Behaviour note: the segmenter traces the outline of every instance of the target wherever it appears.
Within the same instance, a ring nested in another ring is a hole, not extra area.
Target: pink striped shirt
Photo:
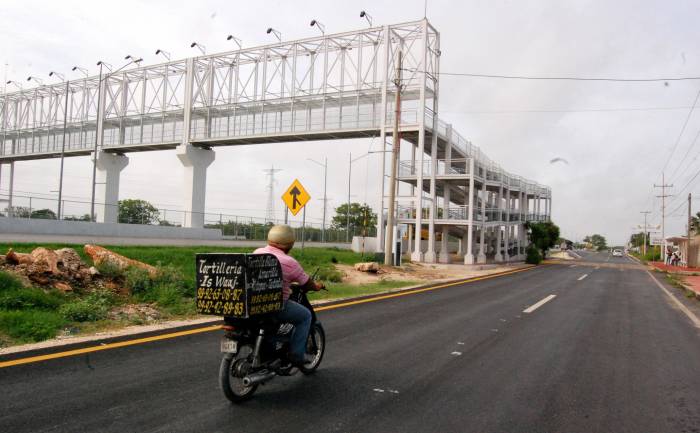
[[[280,263],[283,275],[283,301],[287,301],[292,291],[290,285],[292,283],[296,283],[303,285],[307,283],[309,279],[309,277],[304,271],[298,261],[278,248],[268,245],[267,246],[254,250],[254,254],[260,254],[267,253],[275,255]]]

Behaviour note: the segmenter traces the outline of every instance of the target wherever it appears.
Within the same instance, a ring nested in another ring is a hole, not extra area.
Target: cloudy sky
[[[660,222],[660,203],[652,184],[660,184],[664,165],[668,182],[674,184],[668,206],[667,234],[679,234],[684,230],[687,192],[700,194],[699,160],[700,109],[690,112],[700,88],[700,80],[639,83],[486,79],[448,75],[441,77],[440,116],[509,171],[553,187],[553,218],[567,238],[578,238],[599,232],[615,243],[623,243],[642,218],[640,211],[651,210],[650,222]],[[652,1],[638,0],[428,1],[427,16],[441,34],[442,72],[510,75],[635,78],[700,76],[700,7],[695,0]],[[8,79],[23,81],[29,74],[47,78],[48,71],[68,72],[73,65],[92,67],[99,58],[118,65],[127,53],[144,57],[146,63],[155,62],[154,49],[168,49],[176,59],[194,55],[188,45],[193,39],[205,45],[209,53],[232,48],[224,38],[232,32],[250,46],[272,42],[264,30],[270,25],[282,31],[285,40],[315,35],[308,23],[312,17],[324,22],[327,32],[343,31],[365,26],[357,14],[365,8],[378,24],[391,24],[423,17],[424,0],[382,1],[186,1],[0,1],[0,63]],[[347,154],[360,155],[376,144],[366,140],[337,141],[216,148],[216,160],[208,171],[207,211],[264,217],[267,198],[264,168],[280,168],[276,196],[297,176],[316,198],[322,197],[323,171],[306,159],[328,157],[330,207],[335,207],[347,200]],[[167,209],[181,209],[180,165],[173,151],[130,154],[130,164],[122,173],[121,198],[143,198]],[[58,161],[17,162],[15,186],[18,194],[49,194],[58,187]],[[67,158],[64,196],[78,201],[90,198],[91,165],[87,157]],[[377,155],[353,164],[352,200],[376,203]],[[312,200],[308,218],[319,223],[322,203]],[[66,213],[86,213],[90,206],[67,204]],[[570,164],[548,162],[555,157],[565,158]],[[4,169],[1,190],[7,189],[7,173]]]

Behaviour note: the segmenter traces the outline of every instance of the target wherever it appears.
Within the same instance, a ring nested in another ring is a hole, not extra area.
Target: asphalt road
[[[137,432],[660,432],[700,432],[700,332],[646,273],[626,259],[615,267],[570,264],[545,266],[515,274],[391,299],[320,312],[328,337],[328,351],[319,371],[312,377],[279,378],[260,388],[253,400],[239,406],[230,405],[218,388],[218,331],[0,369],[0,431],[5,432]],[[556,296],[530,313],[522,312],[550,295]],[[605,261],[605,257],[595,255],[585,261]]]

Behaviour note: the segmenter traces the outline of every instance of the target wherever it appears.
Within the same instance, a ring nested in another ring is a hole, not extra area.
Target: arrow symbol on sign
[[[297,205],[297,204],[301,205],[301,202],[298,200],[297,196],[301,194],[301,192],[295,185],[294,188],[290,191],[290,195],[293,197],[292,206],[292,210],[296,209]]]

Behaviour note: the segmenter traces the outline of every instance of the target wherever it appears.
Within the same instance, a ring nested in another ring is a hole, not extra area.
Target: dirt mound
[[[45,288],[54,288],[63,292],[80,291],[109,290],[115,292],[122,292],[119,282],[105,276],[101,276],[97,269],[84,263],[79,255],[73,248],[65,248],[53,250],[42,247],[37,247],[30,253],[19,253],[10,248],[5,256],[0,256],[0,269],[10,272],[21,280],[27,285],[33,285]],[[158,273],[156,268],[141,262],[124,257],[102,247],[91,245],[85,245],[85,250],[92,258],[95,264],[99,265],[106,262],[113,264],[122,270],[132,266],[147,270],[153,277]]]
[[[92,259],[94,263],[98,266],[104,263],[109,263],[117,267],[122,271],[132,266],[142,269],[147,270],[152,277],[156,276],[158,271],[155,267],[132,259],[126,257],[111,251],[103,247],[88,244],[84,246],[84,250]]]

